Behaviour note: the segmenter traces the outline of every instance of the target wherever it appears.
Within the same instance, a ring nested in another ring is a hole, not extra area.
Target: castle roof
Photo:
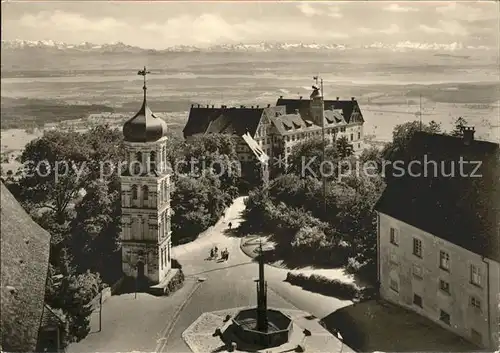
[[[325,111],[341,111],[346,123],[357,122],[364,122],[362,114],[357,101],[358,100],[352,99],[350,100],[325,100],[324,103]],[[310,108],[311,100],[307,99],[288,99],[278,98],[276,105],[279,106],[285,106],[287,114],[295,113],[297,109],[305,120],[312,120],[310,114]],[[310,96],[312,97],[315,92]]]
[[[45,286],[48,273],[50,241],[50,234],[35,223],[13,196],[2,182],[1,187],[1,252],[1,333],[2,339],[1,346],[4,351],[17,352],[31,352],[35,351],[44,306]]]
[[[222,106],[217,108],[211,107],[206,107],[192,106],[190,112],[188,120],[183,131],[185,138],[196,134],[211,133],[234,133],[241,136],[247,132],[252,136],[254,135],[265,108],[231,107]]]
[[[421,166],[412,164],[412,176],[407,173],[401,177],[391,179],[376,206],[376,210],[475,253],[500,262],[500,240],[498,232],[500,224],[500,209],[499,160],[500,152],[498,144],[484,141],[473,140],[468,144],[464,143],[464,138],[419,132],[414,135],[406,151],[405,161],[419,161]],[[433,161],[437,163],[437,176],[431,163],[427,163],[427,174],[425,170],[425,161]],[[443,176],[442,167],[449,175],[453,164],[455,169],[454,176]],[[474,163],[463,164],[462,175],[459,168],[461,157],[463,161]]]

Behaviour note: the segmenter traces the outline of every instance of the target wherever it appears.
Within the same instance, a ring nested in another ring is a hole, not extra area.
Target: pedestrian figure
[[[210,251],[210,258],[212,259],[214,256],[214,251],[213,247]]]
[[[214,257],[217,258],[218,253],[218,249],[216,245],[214,248]]]
[[[228,226],[229,224],[229,229],[233,228],[232,227],[232,223],[230,221],[229,223]]]

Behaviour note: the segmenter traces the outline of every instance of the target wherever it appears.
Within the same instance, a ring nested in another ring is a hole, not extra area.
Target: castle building
[[[183,131],[184,137],[188,139],[195,135],[215,133],[222,133],[240,136],[247,133],[271,160],[277,158],[281,155],[286,161],[294,146],[308,139],[322,137],[322,129],[325,128],[325,140],[330,144],[342,136],[346,137],[354,152],[362,150],[363,146],[363,128],[364,120],[358,103],[353,96],[350,100],[324,100],[322,92],[316,87],[311,94],[310,99],[284,99],[280,97],[277,101],[276,106],[267,105],[267,107],[252,106],[228,107],[224,105],[220,107],[210,106],[192,105],[187,123]],[[242,141],[237,151],[241,162],[253,158],[252,151],[248,145]]]
[[[124,123],[123,132],[128,168],[121,174],[122,224],[121,242],[122,246],[122,262],[123,272],[127,275],[149,283],[158,283],[165,278],[171,267],[171,218],[170,195],[170,172],[166,162],[167,126],[164,120],[154,115],[147,104],[146,89],[146,76],[149,72],[145,68],[138,73],[144,76],[144,96],[142,106],[135,116]]]
[[[500,302],[500,240],[498,231],[500,219],[500,188],[498,184],[500,148],[498,144],[474,139],[474,130],[469,128],[464,131],[464,138],[417,132],[408,145],[407,160],[412,166],[412,172],[390,181],[376,206],[378,217],[378,278],[381,297],[418,313],[430,319],[481,347],[493,351],[499,348]],[[454,169],[456,175],[450,176]]]

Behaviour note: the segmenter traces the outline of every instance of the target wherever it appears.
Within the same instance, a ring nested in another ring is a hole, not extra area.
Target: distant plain
[[[423,122],[436,121],[449,130],[454,119],[462,116],[477,129],[478,138],[496,141],[500,140],[499,106],[500,82],[497,54],[491,51],[479,51],[463,54],[416,51],[404,53],[374,50],[347,50],[341,51],[310,53],[271,52],[267,53],[198,53],[70,54],[30,55],[20,52],[2,52],[1,121],[2,127],[2,152],[21,149],[27,141],[39,135],[26,133],[24,129],[42,128],[44,124],[82,118],[94,113],[111,112],[133,115],[140,106],[142,98],[142,78],[136,74],[145,64],[152,73],[148,78],[148,101],[153,111],[163,113],[175,134],[180,134],[191,104],[240,106],[275,104],[279,96],[307,99],[313,83],[312,77],[319,74],[324,80],[325,98],[357,99],[365,118],[365,133],[378,140],[389,140],[395,125],[418,118],[416,114],[421,108]]]

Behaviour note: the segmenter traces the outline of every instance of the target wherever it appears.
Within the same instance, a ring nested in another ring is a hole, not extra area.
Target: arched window
[[[139,152],[136,152],[136,161],[134,164],[134,173],[136,174],[140,174],[141,172],[143,160],[142,162],[142,154],[139,150]]]
[[[132,188],[132,198],[133,200],[137,200],[138,198],[138,189],[137,185],[133,184],[131,190]]]
[[[156,154],[153,150],[151,153],[150,151],[150,171],[152,171],[156,170]]]
[[[148,193],[149,193],[149,189],[146,185],[142,187],[143,199],[145,201],[147,201],[149,196]]]

